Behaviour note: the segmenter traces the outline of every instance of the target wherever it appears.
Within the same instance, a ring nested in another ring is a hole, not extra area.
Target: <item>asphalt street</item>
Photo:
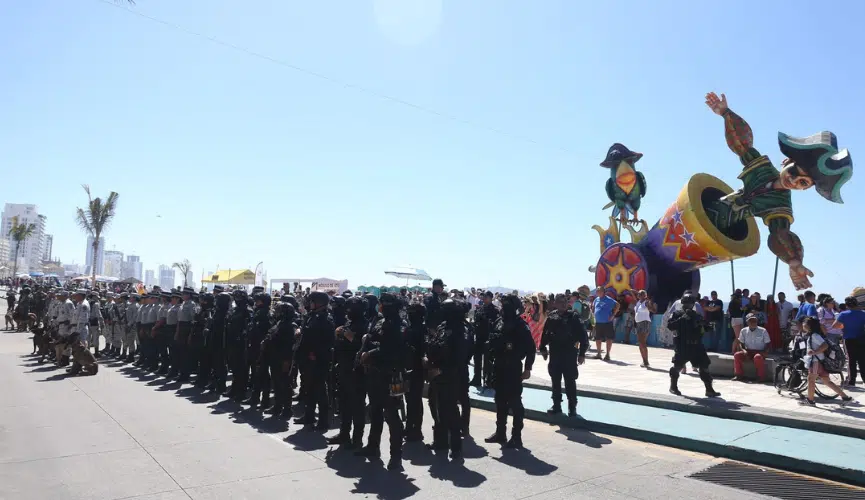
[[[96,376],[70,378],[50,364],[40,365],[28,355],[32,348],[29,334],[1,332],[0,337],[0,378],[4,386],[0,403],[0,499],[143,499],[241,499],[328,498],[435,499],[481,497],[504,499],[662,499],[741,500],[768,498],[684,477],[720,461],[711,457],[648,444],[528,421],[523,438],[528,450],[513,451],[482,443],[494,428],[494,414],[472,409],[472,438],[466,441],[464,464],[451,463],[445,455],[433,455],[418,443],[405,446],[405,474],[387,472],[381,462],[368,462],[326,445],[323,436],[250,411],[225,400],[205,395],[187,385],[182,387],[129,367],[106,362]],[[425,435],[431,437],[430,420],[427,415]]]

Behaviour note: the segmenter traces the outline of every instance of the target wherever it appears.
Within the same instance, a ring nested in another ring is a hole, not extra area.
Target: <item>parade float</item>
[[[795,138],[779,132],[778,142],[784,158],[779,171],[766,156],[754,149],[752,131],[747,123],[727,107],[726,98],[711,93],[706,96],[706,105],[723,118],[728,147],[738,156],[743,168],[738,175],[743,187],[735,190],[723,181],[707,173],[695,173],[689,178],[674,200],[648,231],[646,221],[638,218],[640,199],[646,195],[646,180],[634,165],[643,156],[618,143],[611,146],[601,166],[610,169],[611,174],[605,188],[611,203],[604,208],[614,207],[607,229],[594,225],[600,237],[600,258],[593,268],[596,286],[605,286],[608,294],[612,295],[633,290],[646,290],[662,311],[686,290],[700,291],[700,269],[756,254],[761,244],[760,232],[755,219],[760,217],[769,230],[768,244],[771,251],[788,266],[791,279],[797,290],[809,288],[813,273],[803,265],[804,249],[797,235],[790,230],[793,219],[791,191],[815,188],[818,193],[829,201],[841,204],[840,187],[852,177],[852,160],[847,150],[838,150],[836,136],[830,132],[822,132],[806,138]],[[623,230],[629,232],[630,242],[620,241]]]

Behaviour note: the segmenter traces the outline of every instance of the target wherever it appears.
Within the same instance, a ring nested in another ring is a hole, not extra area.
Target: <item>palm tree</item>
[[[180,262],[176,262],[172,264],[172,268],[175,268],[179,270],[183,276],[183,288],[188,287],[187,277],[189,272],[191,269],[191,264],[188,259],[185,259]]]
[[[8,234],[11,240],[15,242],[14,260],[13,267],[13,278],[17,277],[19,251],[21,246],[32,236],[36,230],[36,225],[33,223],[19,224],[18,216],[14,216],[12,219],[12,224]]]
[[[77,211],[76,222],[83,230],[93,237],[92,250],[93,255],[92,276],[92,286],[96,288],[96,270],[97,266],[99,242],[103,232],[107,229],[114,217],[118,198],[118,193],[112,191],[104,201],[100,198],[92,198],[89,185],[82,185],[83,188],[87,194],[89,201],[86,209],[78,208]]]

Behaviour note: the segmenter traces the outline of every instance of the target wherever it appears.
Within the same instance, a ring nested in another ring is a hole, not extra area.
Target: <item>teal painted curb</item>
[[[865,439],[865,427],[857,426],[851,426],[815,419],[802,415],[795,418],[776,413],[757,412],[744,409],[733,410],[719,406],[703,405],[673,401],[666,399],[655,399],[621,391],[617,392],[611,392],[601,391],[593,388],[589,389],[578,386],[578,396],[638,405],[733,420],[737,420],[812,431],[862,439]],[[524,387],[551,392],[550,387],[540,384],[524,382]]]
[[[560,415],[550,415],[546,412],[525,408],[526,417],[532,420],[574,429],[586,430],[700,453],[813,476],[865,487],[865,471],[835,467],[820,463],[737,447],[678,437],[656,432],[641,430],[619,425],[586,420],[580,417],[572,418]],[[471,397],[471,406],[489,411],[495,411],[495,403]]]

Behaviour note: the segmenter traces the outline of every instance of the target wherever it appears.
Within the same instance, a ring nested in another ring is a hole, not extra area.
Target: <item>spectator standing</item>
[[[785,347],[791,339],[790,324],[796,308],[792,303],[786,300],[786,296],[784,292],[779,292],[777,304],[779,323],[779,327],[782,338],[782,346]]]
[[[648,369],[650,366],[648,358],[647,340],[651,330],[652,318],[652,314],[656,312],[656,306],[649,298],[646,291],[642,290],[638,292],[638,298],[634,306],[634,311],[637,337],[639,348],[643,362],[640,366]]]
[[[617,300],[606,295],[606,291],[605,287],[601,286],[597,288],[597,296],[593,303],[593,309],[595,320],[595,340],[597,352],[596,359],[602,359],[602,343],[606,342],[606,353],[603,358],[606,362],[610,360],[610,352],[615,335],[615,330],[614,321],[619,308],[619,304]]]
[[[851,386],[855,386],[857,373],[861,374],[862,380],[865,384],[865,311],[862,311],[854,297],[846,297],[845,302],[847,309],[836,316],[834,327],[841,330],[848,358],[849,376],[846,383]]]
[[[738,338],[740,332],[743,326],[742,301],[742,291],[737,289],[734,292],[728,304],[727,313],[730,319],[733,336],[734,340]]]
[[[765,327],[771,339],[771,347],[774,351],[780,349],[783,345],[777,304],[774,299],[774,295],[768,295],[765,306],[765,312],[766,322]]]
[[[842,330],[834,326],[836,317],[836,303],[832,297],[825,297],[822,301],[822,306],[818,308],[818,319],[819,319],[825,335],[829,340],[835,343],[840,343],[842,336]]]
[[[704,309],[708,325],[707,334],[704,338],[704,343],[709,351],[717,351],[720,344],[721,336],[724,329],[724,324],[723,301],[720,300],[716,291],[712,291]]]

